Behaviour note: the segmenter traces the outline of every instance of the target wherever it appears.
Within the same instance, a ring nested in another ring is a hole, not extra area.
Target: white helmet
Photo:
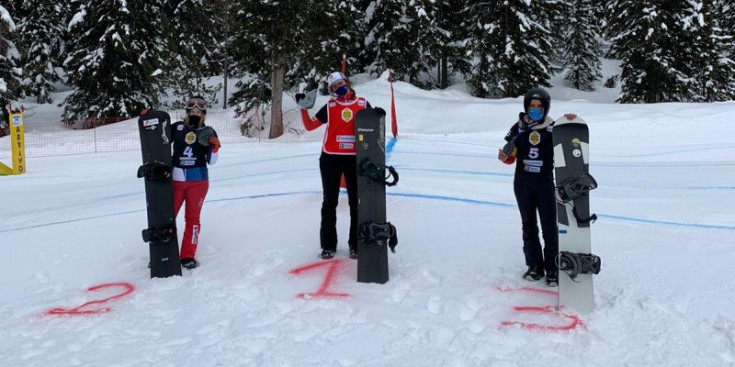
[[[330,90],[333,84],[340,82],[338,81],[343,80],[347,81],[347,79],[343,73],[339,72],[331,72],[327,78],[327,85]]]

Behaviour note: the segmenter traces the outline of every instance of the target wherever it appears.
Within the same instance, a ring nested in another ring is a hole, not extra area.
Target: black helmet
[[[544,119],[547,115],[550,107],[550,96],[547,91],[542,88],[534,88],[525,93],[524,100],[524,104],[523,102],[525,112],[528,113],[529,111],[529,107],[531,100],[536,99],[540,100],[544,108]]]

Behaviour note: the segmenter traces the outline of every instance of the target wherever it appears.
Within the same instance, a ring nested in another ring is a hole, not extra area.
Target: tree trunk
[[[229,70],[230,64],[229,66],[230,42],[230,17],[229,19],[230,9],[229,2],[225,0],[221,2],[223,8],[224,20],[223,28],[224,38],[223,46],[224,44],[224,61],[223,72],[224,76],[223,87],[223,109],[227,109],[228,88]]]
[[[440,87],[441,89],[445,89],[449,86],[448,79],[448,56],[444,54],[441,58],[441,82]]]
[[[223,109],[227,109],[228,88],[229,70],[229,51],[230,53],[229,46],[230,48],[229,39],[229,26],[225,24],[225,31],[224,54],[224,63],[223,72],[224,76],[223,87]]]
[[[284,128],[283,124],[282,103],[283,91],[284,85],[285,67],[280,57],[275,56],[273,59],[271,75],[272,95],[271,122],[269,134],[269,139],[274,139],[283,135]]]

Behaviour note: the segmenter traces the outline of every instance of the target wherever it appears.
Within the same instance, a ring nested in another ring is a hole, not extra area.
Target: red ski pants
[[[174,195],[174,202],[175,216],[178,216],[179,211],[184,202],[186,202],[185,215],[185,229],[181,244],[180,258],[194,258],[196,253],[200,229],[200,215],[204,200],[208,191],[209,183],[208,179],[200,181],[190,181],[186,182],[178,181],[173,181]]]

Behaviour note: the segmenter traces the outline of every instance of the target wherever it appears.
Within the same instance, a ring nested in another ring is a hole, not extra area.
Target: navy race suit
[[[206,126],[191,130],[187,128],[183,122],[179,121],[172,125],[173,143],[173,149],[172,164],[174,168],[174,181],[196,181],[208,179],[208,173],[207,164],[212,164],[216,163],[218,153],[213,151],[212,146],[204,146],[198,142],[198,134],[204,130]]]
[[[525,113],[521,113],[518,121],[510,129],[505,138],[506,141],[511,141],[515,136],[516,164],[514,182],[514,190],[522,221],[523,248],[527,266],[543,266],[547,273],[552,272],[556,274],[555,258],[558,251],[558,232],[554,181],[553,146],[553,119],[547,116],[542,123],[534,125],[527,123],[528,119]],[[543,251],[539,238],[539,229],[537,223],[537,211],[540,220],[544,244]]]
[[[506,135],[504,140],[509,141],[515,136],[516,160],[515,181],[531,181],[535,182],[542,181],[553,181],[554,164],[553,163],[553,141],[552,137],[553,125],[554,120],[547,116],[543,123],[528,127],[524,120],[525,114],[522,113],[518,122],[514,124]]]

